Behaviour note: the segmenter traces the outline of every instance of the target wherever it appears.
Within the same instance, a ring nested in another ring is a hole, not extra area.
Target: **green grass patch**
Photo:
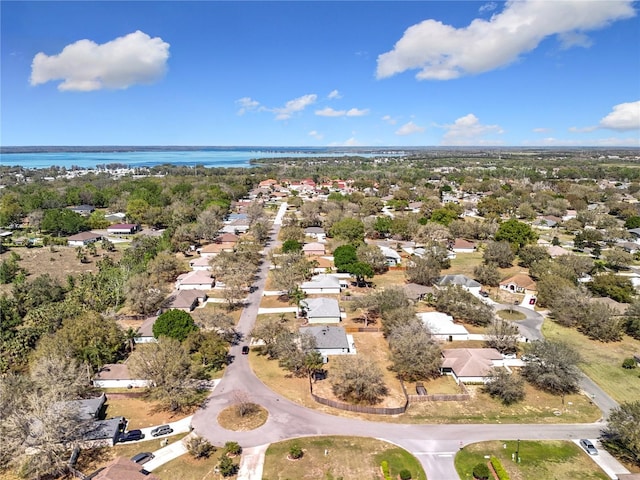
[[[218,450],[207,459],[195,459],[188,453],[177,458],[159,467],[153,471],[153,474],[164,480],[218,480],[224,477],[214,471],[223,453],[223,448],[218,448]],[[226,478],[232,480],[237,478],[237,474]],[[238,464],[240,459],[234,459],[234,463]]]
[[[455,467],[462,480],[472,479],[472,471],[475,464],[488,462],[488,456],[492,455],[499,459],[512,480],[529,479],[562,480],[593,480],[600,479],[605,480],[609,478],[582,449],[572,442],[568,441],[519,441],[520,464],[513,460],[519,442],[513,441],[492,441],[468,445],[458,452],[455,459]]]
[[[542,328],[542,332],[546,338],[554,340],[562,340],[576,349],[582,355],[581,369],[609,395],[618,402],[630,402],[640,398],[640,377],[637,369],[625,369],[621,367],[623,360],[640,352],[640,341],[624,335],[622,342],[603,343],[589,339],[575,329],[563,327],[550,320],[545,320]]]
[[[283,480],[287,479],[306,480],[333,480],[341,477],[345,479],[364,479],[381,478],[381,461],[387,460],[392,478],[397,478],[400,470],[405,469],[411,471],[413,480],[426,480],[426,476],[418,460],[407,451],[385,442],[371,438],[357,437],[326,436],[294,439],[270,445],[266,453],[263,474],[263,480]],[[289,449],[295,444],[303,450],[303,457],[297,461],[288,459]]]

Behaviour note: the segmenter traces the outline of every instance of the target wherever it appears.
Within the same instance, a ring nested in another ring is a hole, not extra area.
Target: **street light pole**
[[[520,439],[517,439],[516,459],[516,463],[520,463],[519,449],[520,443]]]

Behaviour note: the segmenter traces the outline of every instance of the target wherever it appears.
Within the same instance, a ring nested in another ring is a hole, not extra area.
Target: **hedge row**
[[[385,480],[392,480],[389,469],[388,463],[386,460],[381,462],[381,466],[383,475]]]
[[[490,461],[499,479],[500,480],[510,480],[510,478],[508,474],[502,465],[499,459],[494,456],[491,456]]]

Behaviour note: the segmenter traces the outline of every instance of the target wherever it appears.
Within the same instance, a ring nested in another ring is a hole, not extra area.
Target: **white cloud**
[[[342,96],[337,89],[335,89],[329,93],[327,97],[327,98],[332,99],[338,99],[342,98]]]
[[[482,5],[479,9],[479,13],[491,12],[491,11],[495,10],[498,6],[496,2],[489,2],[487,3]]]
[[[635,16],[632,0],[587,1],[581,0],[559,1],[511,0],[506,3],[503,11],[492,16],[489,20],[475,19],[467,27],[458,28],[430,19],[409,27],[391,51],[378,55],[377,78],[384,78],[412,69],[419,69],[416,79],[447,80],[470,74],[486,72],[509,64],[517,60],[521,54],[534,50],[547,36],[562,35],[565,46],[571,39],[571,34],[602,28],[617,20]],[[585,44],[585,39],[573,35],[574,44]]]
[[[471,113],[463,117],[459,118],[452,124],[443,126],[447,131],[443,137],[442,145],[482,145],[503,143],[499,140],[488,140],[482,137],[489,134],[500,134],[504,133],[503,129],[497,125],[483,125],[475,115]]]
[[[397,124],[397,119],[394,118],[389,115],[386,115],[382,117],[382,119],[383,121],[391,125],[393,125]]]
[[[315,114],[319,116],[332,117],[336,117],[347,116],[351,117],[368,115],[369,111],[368,109],[362,109],[352,108],[348,110],[336,110],[330,107],[325,108],[320,110],[316,110]]]
[[[593,42],[588,36],[583,33],[579,32],[566,32],[558,35],[558,40],[560,41],[561,47],[564,50],[569,49],[575,46],[584,48],[588,48],[592,46]]]
[[[613,106],[613,111],[602,119],[599,124],[601,128],[623,131],[634,130],[640,129],[640,101],[624,103]]]
[[[409,121],[409,122],[403,125],[397,130],[395,132],[396,135],[404,136],[424,132],[426,127],[417,126],[413,121]]]
[[[362,144],[354,137],[352,137],[343,142],[333,142],[328,145],[329,146],[362,146]]]
[[[272,112],[276,113],[276,120],[285,120],[290,118],[294,113],[299,112],[303,110],[308,106],[316,102],[317,96],[316,94],[309,94],[296,98],[287,102],[284,107],[276,108],[271,109]]]
[[[254,100],[249,97],[244,97],[236,100],[236,105],[237,103],[240,107],[237,113],[238,115],[242,115],[247,112],[256,110],[260,105],[259,101]]]
[[[59,54],[50,56],[40,52],[33,57],[30,82],[33,86],[46,83],[53,80],[64,80],[57,86],[60,91],[91,91],[103,89],[125,89],[136,84],[151,84],[165,75],[170,45],[158,37],[152,38],[144,32],[137,31],[102,44],[98,44],[87,39],[80,40],[64,47]]]
[[[552,131],[552,129],[548,128],[541,127],[539,128],[535,128],[531,130],[535,133],[548,133]]]
[[[308,135],[318,140],[320,140],[325,136],[314,130],[313,130],[309,132]]]
[[[586,127],[569,127],[569,131],[573,133],[585,133],[592,132],[598,129],[598,127],[596,126],[588,126]]]

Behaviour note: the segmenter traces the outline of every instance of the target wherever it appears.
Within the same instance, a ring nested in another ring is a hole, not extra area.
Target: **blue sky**
[[[640,146],[640,3],[623,0],[523,0],[515,2],[413,1],[164,2],[1,2],[1,145],[119,145],[406,146],[472,145],[539,146]]]

